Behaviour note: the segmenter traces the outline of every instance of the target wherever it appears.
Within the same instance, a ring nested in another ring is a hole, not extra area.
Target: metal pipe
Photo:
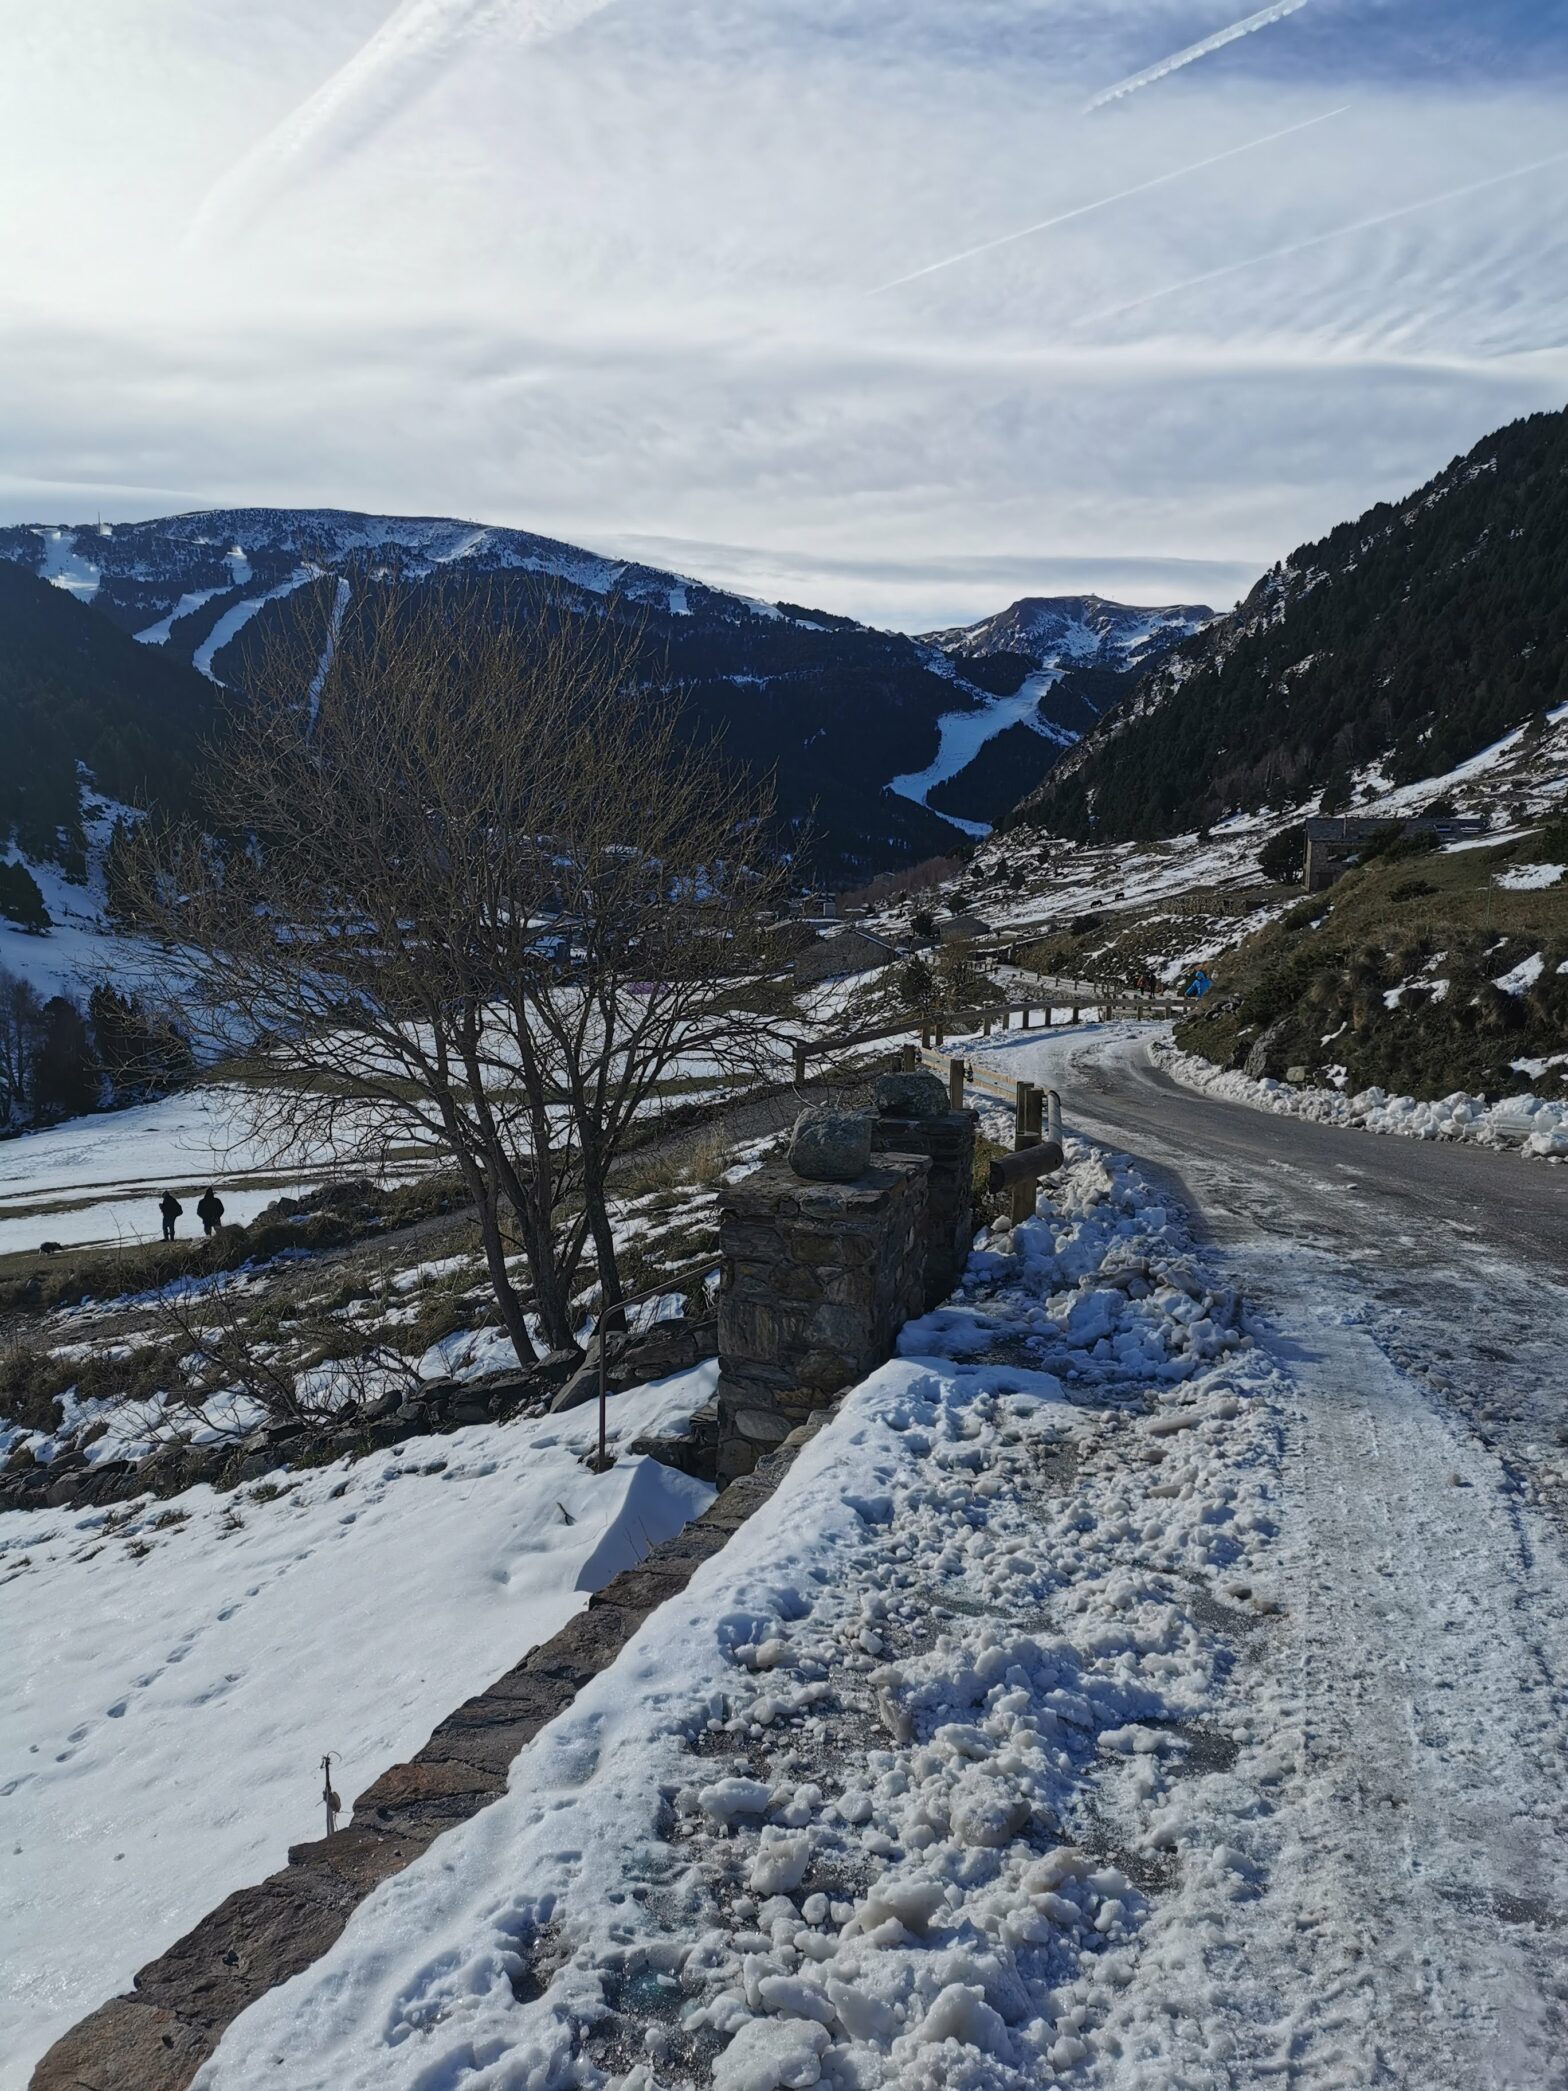
[[[598,1443],[594,1471],[605,1472],[610,1464],[607,1451],[607,1317],[602,1311],[596,1335],[598,1350],[599,1381],[598,1388]],[[718,1259],[714,1256],[675,1272],[666,1274],[653,1284],[634,1294],[623,1296],[616,1304],[618,1309],[636,1305],[669,1291],[711,1271]]]

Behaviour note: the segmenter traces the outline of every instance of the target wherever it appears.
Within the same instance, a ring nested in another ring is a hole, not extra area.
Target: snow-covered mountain
[[[1057,768],[1023,814],[1058,833],[1113,838],[1167,834],[1214,823],[1230,812],[1298,803],[1324,793],[1332,811],[1358,792],[1441,779],[1530,722],[1537,751],[1568,690],[1568,411],[1532,415],[1493,433],[1398,503],[1381,503],[1279,562],[1235,609],[1149,667],[1115,717]]]
[[[958,659],[1008,652],[1028,659],[1035,667],[1081,665],[1123,671],[1148,665],[1151,659],[1213,618],[1213,609],[1198,603],[1137,608],[1090,595],[1020,598],[1000,612],[971,624],[924,633],[925,640]]]
[[[937,649],[960,675],[992,693],[980,708],[969,705],[940,720],[937,756],[920,771],[896,778],[894,788],[976,832],[995,824],[1128,692],[1141,673],[1214,617],[1205,605],[1138,607],[1082,596],[1021,598],[990,618],[923,634],[922,644]]]
[[[538,576],[574,590],[679,615],[781,614],[771,606],[752,604],[691,581],[630,562],[615,561],[541,535],[447,518],[395,517],[332,509],[240,509],[201,511],[130,524],[71,526],[17,526],[0,530],[0,555],[33,568],[147,643],[165,645],[212,639],[231,609],[249,604],[253,615],[267,594],[280,595],[318,575],[354,568],[422,580],[444,571],[476,575],[511,572]],[[203,671],[212,673],[212,658],[233,630],[208,654]]]
[[[534,533],[449,518],[375,516],[338,509],[241,508],[198,512],[128,524],[0,528],[0,558],[30,570],[183,675],[193,667],[208,684],[244,688],[247,659],[285,619],[308,618],[326,635],[354,595],[396,576],[417,589],[457,578],[484,582],[497,603],[526,610],[544,599],[625,620],[644,649],[648,679],[677,686],[698,734],[719,733],[729,755],[773,776],[784,817],[813,826],[826,874],[855,875],[954,848],[956,824],[974,833],[1002,817],[1121,695],[1124,683],[1210,617],[1202,606],[1130,607],[1091,596],[1024,599],[979,624],[912,638],[790,604],[761,603],[668,571],[613,559]]]

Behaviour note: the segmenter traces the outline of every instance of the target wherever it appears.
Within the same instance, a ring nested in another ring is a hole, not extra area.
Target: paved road
[[[1290,1368],[1278,1543],[1284,1608],[1278,1633],[1260,1656],[1251,1699],[1272,1731],[1299,1745],[1293,1779],[1258,1807],[1280,1815],[1281,1866],[1260,1897],[1245,1951],[1268,1975],[1276,1996],[1213,2030],[1229,2058],[1212,2082],[1519,2090],[1568,2085],[1568,1236],[1568,1170],[1497,1153],[1319,1126],[1186,1092],[1151,1066],[1142,1038],[1111,1032],[987,1046],[986,1059],[1061,1089],[1068,1126],[1131,1153],[1190,1210],[1206,1256],[1245,1290],[1259,1332]]]
[[[1259,1188],[1268,1220],[1291,1227],[1299,1216],[1340,1236],[1394,1231],[1394,1240],[1432,1228],[1459,1244],[1475,1242],[1561,1279],[1568,1279],[1568,1167],[1525,1161],[1517,1154],[1450,1143],[1425,1142],[1291,1118],[1198,1094],[1176,1083],[1135,1048],[1109,1057],[1091,1046],[1071,1058],[1072,1078],[1062,1085],[1067,1122],[1128,1149],[1148,1164],[1180,1177],[1192,1194],[1191,1203],[1222,1237],[1231,1219],[1221,1185],[1246,1186],[1247,1218],[1259,1218]]]

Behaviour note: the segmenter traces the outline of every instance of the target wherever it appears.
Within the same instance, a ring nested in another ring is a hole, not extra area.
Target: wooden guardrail
[[[800,1039],[791,1040],[795,1086],[805,1086],[811,1062],[918,1028],[922,1050],[940,1049],[949,1035],[991,1035],[993,1030],[1011,1030],[1014,1016],[1021,1018],[1019,1029],[1028,1030],[1037,1012],[1048,1026],[1057,1010],[1066,1010],[1068,1023],[1076,1026],[1092,1010],[1097,1021],[1127,1020],[1142,1021],[1159,1020],[1185,1011],[1187,1005],[1175,997],[1148,997],[1126,989],[1092,989],[1087,983],[1076,983],[1072,994],[1047,992],[1015,1000],[1010,999],[973,1012],[962,1012],[916,1025],[911,1015],[852,1033],[815,1041]],[[1052,983],[1042,982],[1042,989],[1050,989]]]
[[[1008,1078],[996,1070],[924,1047],[904,1046],[902,1064],[909,1069],[922,1066],[946,1078],[952,1109],[962,1108],[968,1090],[1012,1106],[1014,1113],[1013,1151],[990,1165],[988,1187],[994,1194],[1006,1189],[1011,1193],[1010,1213],[1015,1224],[1034,1213],[1037,1180],[1061,1166],[1064,1156],[1059,1093],[1026,1080]]]

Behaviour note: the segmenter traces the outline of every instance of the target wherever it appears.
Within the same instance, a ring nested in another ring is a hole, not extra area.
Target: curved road
[[[1279,1858],[1255,1905],[1204,1950],[1220,1997],[1203,2083],[1531,2091],[1568,2081],[1568,1169],[1507,1154],[1319,1126],[1188,1092],[1150,1065],[1144,1033],[1112,1027],[1102,1032],[973,1042],[965,1049],[1013,1075],[1055,1083],[1070,1127],[1130,1153],[1189,1209],[1210,1261],[1246,1293],[1255,1329],[1288,1366],[1279,1532],[1283,1615],[1255,1656],[1248,1703],[1291,1757],[1285,1789],[1257,1794],[1257,1813],[1279,1819]]]

